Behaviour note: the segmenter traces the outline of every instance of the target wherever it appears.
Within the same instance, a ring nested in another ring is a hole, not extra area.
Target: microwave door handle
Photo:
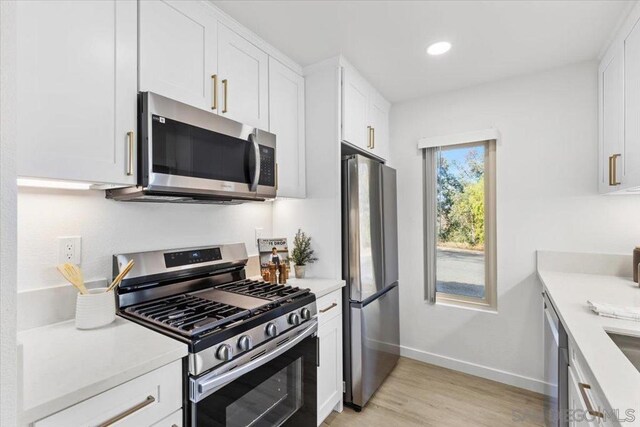
[[[253,133],[249,135],[249,142],[251,142],[253,146],[253,150],[255,159],[255,166],[252,177],[250,185],[250,191],[254,192],[257,191],[258,183],[259,183],[261,167],[261,163],[259,145],[256,139],[256,135]]]

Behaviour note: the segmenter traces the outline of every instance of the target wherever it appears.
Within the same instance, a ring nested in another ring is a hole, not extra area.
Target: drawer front
[[[170,364],[120,385],[55,414],[34,423],[34,427],[86,427],[99,426],[107,423],[116,424],[121,427],[128,426],[135,427],[152,425],[178,410],[182,408],[182,362],[178,360]]]
[[[342,289],[339,289],[318,299],[316,302],[318,313],[318,320],[319,324],[323,324],[325,322],[342,313]]]
[[[150,427],[183,427],[183,410],[178,410],[167,417],[156,423]]]
[[[591,388],[585,390],[588,400],[595,411],[606,412],[612,413],[604,404],[604,400],[601,398],[602,392],[599,387],[589,369],[585,359],[575,345],[572,340],[569,340],[570,366],[569,371],[577,383],[585,384]],[[601,417],[587,416],[591,425],[604,425],[604,421]]]

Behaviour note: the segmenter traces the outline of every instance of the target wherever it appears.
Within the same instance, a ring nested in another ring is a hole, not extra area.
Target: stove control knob
[[[294,313],[293,313],[289,316],[288,320],[291,325],[299,325],[300,323],[300,318],[298,314]]]
[[[277,328],[275,324],[273,323],[268,323],[265,330],[266,331],[266,335],[270,337],[275,337],[277,334]]]
[[[246,335],[242,335],[238,340],[237,344],[239,349],[242,351],[247,351],[251,349],[252,345],[250,337]]]
[[[226,344],[223,344],[217,348],[216,355],[217,359],[224,361],[228,361],[231,360],[232,356],[232,349],[230,345]]]
[[[300,313],[303,320],[310,320],[312,316],[310,310],[307,308],[303,308]]]

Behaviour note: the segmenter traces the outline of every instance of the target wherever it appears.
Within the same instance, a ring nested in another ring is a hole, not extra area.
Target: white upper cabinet
[[[624,123],[624,145],[625,157],[623,160],[623,178],[625,187],[640,186],[640,23],[637,23],[624,41],[624,91],[625,97],[624,112],[625,116]]]
[[[305,136],[304,105],[304,78],[296,73],[273,58],[269,58],[269,131],[276,135],[277,148],[278,186],[277,192],[278,196],[304,198],[306,190],[305,175]]]
[[[350,66],[344,66],[342,77],[342,140],[383,159],[387,159],[389,151],[388,127],[390,104]]]
[[[388,159],[389,149],[389,118],[390,104],[380,95],[376,92],[371,93],[369,105],[369,117],[371,137],[370,142],[371,149],[375,155],[384,159]]]
[[[218,23],[218,67],[220,83],[220,114],[242,123],[267,130],[269,125],[268,110],[269,106],[268,97],[268,55],[260,49],[221,23]]]
[[[19,176],[84,181],[122,185],[135,184],[135,159],[130,157],[130,153],[135,156],[137,93],[137,3],[109,0],[75,2],[17,1],[17,172]]]
[[[213,95],[215,88],[213,84],[217,73],[217,20],[210,7],[198,1],[140,0],[139,5],[139,44],[140,48],[139,69],[139,90],[154,92],[175,100],[200,108],[216,112]]]
[[[640,5],[637,5],[629,16],[601,61],[599,71],[599,189],[601,193],[605,193],[628,190],[637,192],[640,188],[640,20]]]
[[[617,190],[622,181],[623,165],[626,158],[623,153],[624,149],[624,53],[622,49],[614,49],[601,65],[599,70],[600,114],[600,144],[601,154],[600,189],[605,192]]]
[[[370,87],[366,81],[353,69],[345,67],[343,68],[342,81],[342,140],[350,143],[362,149],[370,149],[369,99]]]

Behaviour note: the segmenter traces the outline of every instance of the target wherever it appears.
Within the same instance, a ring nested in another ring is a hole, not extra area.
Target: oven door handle
[[[276,341],[292,337],[290,340],[268,353],[254,359],[249,362],[223,374],[217,374],[213,372],[204,377],[197,380],[192,384],[191,397],[193,401],[197,402],[254,369],[263,365],[281,355],[297,345],[306,338],[317,332],[317,322],[313,322],[312,326],[301,325],[303,326],[293,330],[283,336],[276,337]]]
[[[253,133],[250,134],[248,139],[251,144],[252,142],[253,148],[253,152],[255,160],[255,165],[252,176],[250,186],[250,191],[254,192],[257,191],[258,184],[259,184],[261,168],[261,161],[260,154],[259,145],[256,139],[256,135]]]

